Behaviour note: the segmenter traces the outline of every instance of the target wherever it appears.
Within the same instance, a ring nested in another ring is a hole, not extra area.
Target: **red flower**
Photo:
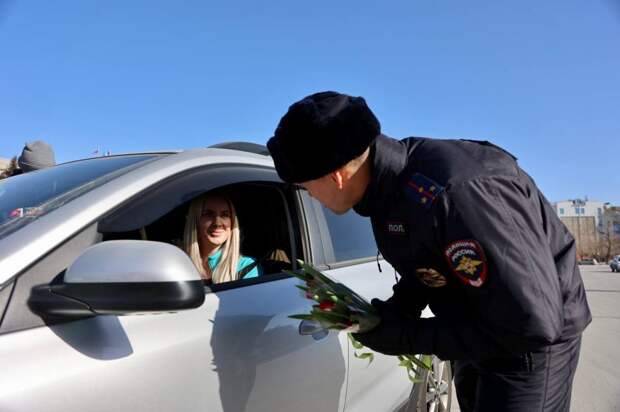
[[[335,305],[335,303],[331,301],[326,301],[328,300],[320,302],[319,307],[321,310],[326,311],[328,312],[332,310]]]
[[[9,213],[9,217],[14,218],[23,217],[24,215],[24,208],[19,208],[15,209]]]

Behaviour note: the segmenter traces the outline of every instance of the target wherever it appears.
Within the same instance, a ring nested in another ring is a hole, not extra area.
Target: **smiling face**
[[[204,200],[199,221],[199,235],[201,242],[206,242],[213,246],[217,246],[215,250],[229,239],[231,235],[232,225],[232,214],[227,201],[219,197],[209,197]]]

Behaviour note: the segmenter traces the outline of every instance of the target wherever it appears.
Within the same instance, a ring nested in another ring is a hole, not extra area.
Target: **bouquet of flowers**
[[[376,308],[346,286],[333,280],[313,267],[298,259],[298,261],[302,269],[300,273],[289,271],[287,273],[298,278],[305,283],[295,286],[301,290],[305,297],[316,302],[309,314],[293,314],[289,318],[317,322],[327,329],[347,332],[355,351],[353,356],[373,362],[374,354],[370,352],[359,352],[365,347],[353,338],[352,333],[369,331],[379,324],[380,318]],[[431,356],[398,355],[399,366],[406,368],[409,379],[413,382],[419,382],[417,377],[422,369],[431,370]]]

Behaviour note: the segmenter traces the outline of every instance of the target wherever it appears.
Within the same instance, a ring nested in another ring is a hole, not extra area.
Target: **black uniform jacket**
[[[409,138],[399,141],[382,135],[371,145],[372,178],[364,197],[353,209],[362,216],[370,216],[379,251],[401,276],[391,299],[401,311],[413,317],[415,353],[434,354],[444,359],[478,359],[522,353],[570,339],[580,334],[591,320],[583,284],[576,261],[575,241],[530,177],[520,168],[512,155],[489,142]],[[434,318],[418,319],[422,310],[428,304],[434,314]]]

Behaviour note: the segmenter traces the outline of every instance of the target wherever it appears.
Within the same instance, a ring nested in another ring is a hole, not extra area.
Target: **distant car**
[[[614,272],[620,272],[620,255],[616,256],[609,261],[609,265],[613,273]]]
[[[578,262],[579,265],[596,265],[599,263],[595,260],[597,259],[588,258],[587,259],[583,259]]]

